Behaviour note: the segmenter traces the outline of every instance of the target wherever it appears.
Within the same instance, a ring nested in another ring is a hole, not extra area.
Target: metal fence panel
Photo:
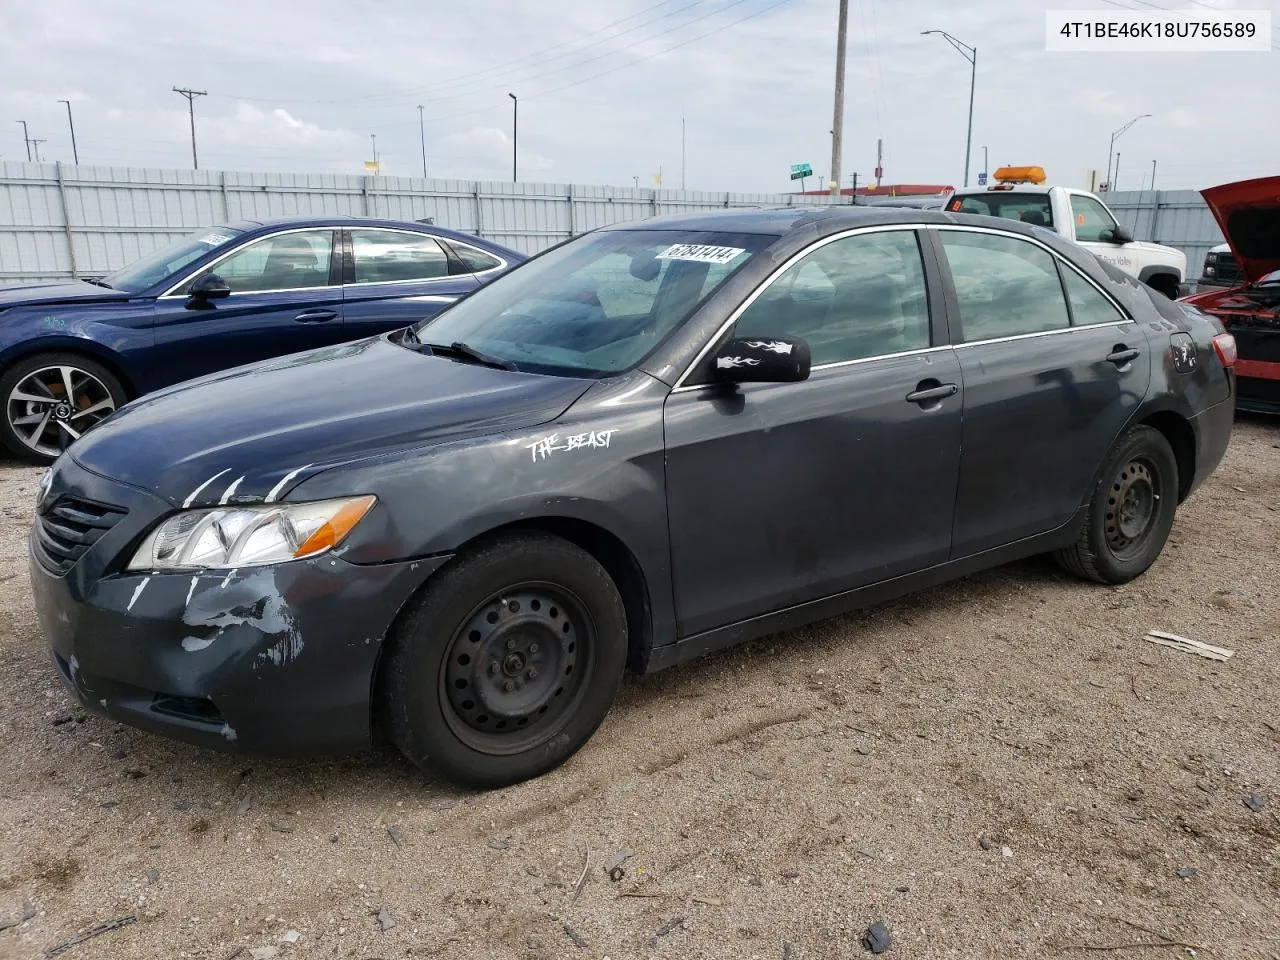
[[[0,162],[0,285],[106,274],[200,227],[237,220],[287,216],[348,215],[410,220],[431,219],[438,225],[483,236],[527,253],[536,253],[574,235],[611,224],[665,215],[731,208],[786,205],[823,206],[828,198],[790,195],[666,190],[595,185],[518,183],[326,174],[277,174]],[[1200,196],[1194,191],[1128,191],[1104,197],[1136,237],[1175,246],[1188,254],[1188,278],[1198,277],[1205,252],[1222,238]]]

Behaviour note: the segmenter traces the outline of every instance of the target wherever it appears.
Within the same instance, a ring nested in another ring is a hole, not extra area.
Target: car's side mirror
[[[1117,224],[1109,233],[1106,237],[1107,242],[1119,245],[1129,243],[1134,241],[1133,234],[1126,228]]]
[[[716,353],[713,360],[714,377],[721,382],[741,383],[754,382],[796,382],[808,379],[811,366],[811,353],[809,345],[803,340],[794,337],[762,336],[729,339]]]
[[[190,289],[186,306],[190,309],[206,308],[210,306],[209,301],[228,297],[232,293],[229,285],[218,275],[210,273],[199,278]]]

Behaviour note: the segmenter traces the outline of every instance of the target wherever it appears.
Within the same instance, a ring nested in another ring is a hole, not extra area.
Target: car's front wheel
[[[1122,584],[1142,574],[1155,562],[1166,542],[1175,517],[1179,484],[1178,465],[1172,449],[1164,435],[1150,426],[1140,425],[1129,431],[1111,451],[1088,507],[1088,515],[1076,542],[1055,556],[1067,571],[1083,578],[1109,584]]]
[[[463,786],[494,788],[538,776],[561,764],[590,738],[610,708],[620,684],[627,654],[627,619],[619,591],[605,569],[586,552],[560,538],[544,534],[523,534],[494,540],[461,556],[438,573],[401,617],[388,640],[379,678],[379,705],[386,734],[418,766]]]
[[[0,443],[14,455],[41,463],[51,463],[70,443],[111,414],[128,399],[118,379],[101,364],[84,356],[70,353],[41,353],[22,359],[0,375],[0,398],[5,404],[5,414],[0,424]]]

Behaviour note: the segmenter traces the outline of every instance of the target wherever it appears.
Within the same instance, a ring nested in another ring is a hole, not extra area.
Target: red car
[[[1280,414],[1280,177],[1268,177],[1223,185],[1201,191],[1240,265],[1243,284],[1223,290],[1195,294],[1182,301],[1218,318],[1235,337],[1239,358],[1234,368],[1239,378],[1237,409]]]

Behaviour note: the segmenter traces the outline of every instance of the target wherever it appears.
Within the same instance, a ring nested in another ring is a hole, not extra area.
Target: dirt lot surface
[[[1042,560],[1013,565],[864,613],[778,636],[653,677],[631,680],[603,729],[579,756],[541,780],[498,792],[471,795],[428,781],[387,751],[313,765],[206,754],[84,714],[61,689],[33,620],[24,546],[38,470],[0,466],[0,742],[0,957],[31,957],[116,917],[137,919],[65,951],[68,958],[456,957],[461,958],[842,958],[869,955],[858,941],[871,922],[884,921],[896,957],[1185,957],[1193,944],[1199,957],[1280,957],[1280,423],[1241,421],[1225,466],[1181,511],[1164,558],[1141,580],[1117,590],[1074,582]],[[1236,650],[1225,664],[1143,642],[1145,630],[1156,627]],[[603,868],[627,848],[618,881]]]

